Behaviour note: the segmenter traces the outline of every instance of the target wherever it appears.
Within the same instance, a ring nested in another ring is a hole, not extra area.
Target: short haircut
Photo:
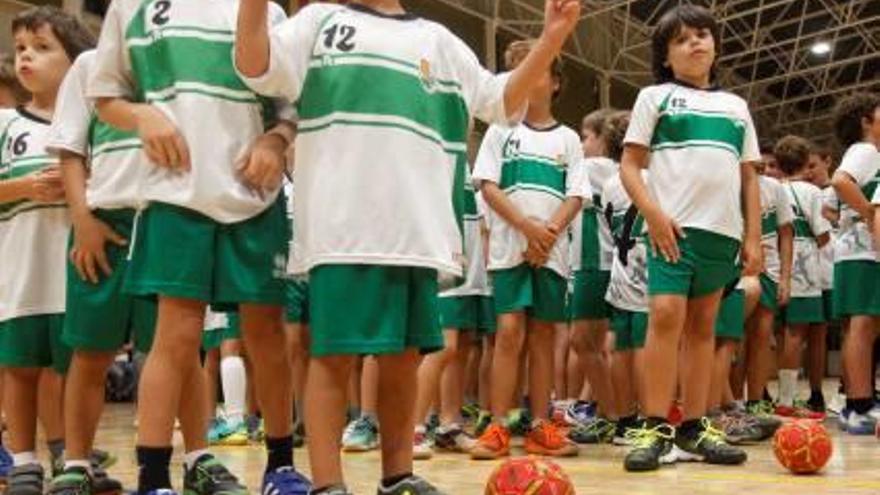
[[[863,119],[873,122],[875,112],[880,106],[880,96],[872,93],[860,92],[843,98],[836,106],[833,119],[836,138],[844,149],[864,139],[862,124]]]
[[[689,4],[684,4],[672,8],[661,17],[652,34],[652,70],[657,83],[664,83],[674,80],[675,76],[671,67],[667,65],[669,44],[685,26],[697,29],[706,29],[710,31],[715,41],[717,61],[717,53],[720,49],[720,27],[710,10],[703,7]],[[710,80],[715,81],[715,64],[713,64]]]
[[[809,157],[813,147],[809,141],[799,136],[791,135],[787,135],[779,140],[774,147],[774,155],[778,164],[780,169],[787,175],[793,175],[805,167],[809,161]]]
[[[13,35],[22,29],[33,32],[44,26],[49,26],[55,36],[59,40],[71,63],[83,52],[95,47],[95,38],[77,18],[55,7],[49,6],[41,6],[28,9],[16,15],[12,22],[12,28],[11,32]]]
[[[581,129],[585,128],[589,130],[602,139],[605,129],[605,120],[617,111],[610,108],[603,108],[594,111],[586,115],[583,119],[581,125]]]

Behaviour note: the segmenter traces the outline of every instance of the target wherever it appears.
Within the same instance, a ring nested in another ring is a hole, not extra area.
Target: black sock
[[[774,401],[773,400],[768,391],[766,387],[765,387],[763,391],[762,400],[770,402]]]
[[[172,454],[172,447],[147,447],[139,446],[136,448],[139,469],[138,478],[138,493],[143,494],[152,491],[163,489],[171,489],[169,466]]]
[[[397,483],[403,480],[412,476],[411,472],[410,472],[382,479],[381,482],[383,488],[389,488],[393,486]]]
[[[868,413],[874,407],[873,399],[869,397],[870,398],[852,399],[846,398],[846,408],[858,414],[863,415]]]
[[[64,439],[57,439],[53,440],[47,440],[47,447],[53,460],[61,458],[63,455],[65,446]]]
[[[700,433],[702,429],[701,418],[696,419],[686,420],[681,423],[678,429],[678,434],[687,438],[694,438]]]
[[[268,454],[266,472],[271,472],[283,467],[293,467],[293,435],[279,438],[271,438],[267,436],[265,441]]]
[[[637,425],[638,419],[638,415],[632,414],[634,415],[630,415],[621,417],[618,421],[618,425],[622,425],[625,428],[631,428]]]

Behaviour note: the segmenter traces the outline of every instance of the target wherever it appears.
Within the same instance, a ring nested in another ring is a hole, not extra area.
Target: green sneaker
[[[462,416],[465,420],[469,421],[473,421],[477,419],[481,411],[479,405],[476,403],[469,403],[462,406],[461,411]]]
[[[576,426],[568,435],[569,439],[579,444],[600,444],[612,442],[616,429],[616,423],[603,418],[597,417],[587,423],[582,425]]]
[[[117,457],[110,452],[99,449],[93,449],[89,459],[92,465],[105,470],[113,466],[118,461]]]
[[[47,493],[49,495],[92,495],[92,480],[85,468],[71,468],[64,471],[53,478],[50,483]]]
[[[484,410],[480,411],[475,423],[474,428],[474,437],[478,438],[483,435],[486,430],[492,423],[492,416],[490,412]]]
[[[648,427],[646,423],[640,428],[631,429],[626,432],[626,441],[633,447],[624,459],[624,466],[626,471],[633,472],[653,471],[659,469],[660,465],[672,463],[676,460],[672,457],[673,445],[673,440],[675,436],[675,429],[666,422],[653,427]]]
[[[394,485],[390,487],[385,487],[380,485],[377,491],[377,495],[444,495],[446,494],[419,476],[411,475],[410,476],[398,482]]]
[[[724,433],[714,427],[708,418],[702,418],[701,431],[690,437],[682,435],[680,429],[674,440],[675,447],[673,453],[677,461],[693,461],[721,465],[741,465],[747,460],[747,454],[741,449],[730,445],[726,440]]]
[[[362,416],[347,425],[343,434],[342,444],[344,452],[366,452],[377,449],[379,445],[379,431],[378,426],[372,418],[368,416]]]
[[[228,469],[211,454],[205,454],[196,461],[193,466],[186,469],[184,476],[184,495],[247,495],[248,491]]]
[[[531,427],[532,419],[531,412],[523,408],[519,408],[510,411],[507,418],[507,426],[512,435],[523,436],[527,434]]]

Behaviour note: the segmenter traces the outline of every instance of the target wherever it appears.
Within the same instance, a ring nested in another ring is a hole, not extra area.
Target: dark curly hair
[[[864,139],[862,123],[866,118],[869,122],[873,122],[875,113],[880,106],[880,96],[872,93],[861,92],[853,94],[840,100],[834,111],[833,117],[834,129],[837,140],[844,149]]]
[[[22,29],[33,32],[44,26],[48,25],[64,49],[68,58],[72,62],[83,52],[95,47],[95,38],[80,21],[73,16],[53,6],[40,6],[28,9],[16,15],[12,22],[11,32],[13,35]]]
[[[620,163],[624,149],[624,141],[630,121],[630,111],[616,111],[605,119],[603,129],[602,136],[605,143],[609,158]]]
[[[791,135],[787,135],[779,140],[774,147],[774,155],[781,170],[787,175],[793,175],[802,169],[808,164],[810,155],[813,149],[811,142],[806,139],[799,136]]]
[[[674,80],[675,76],[671,67],[667,65],[669,44],[685,26],[697,29],[706,29],[710,31],[715,41],[716,49],[716,61],[720,43],[720,27],[713,15],[708,9],[700,6],[685,4],[674,7],[663,15],[654,29],[652,36],[652,68],[655,79],[658,84]],[[714,81],[716,77],[714,62],[709,79]]]

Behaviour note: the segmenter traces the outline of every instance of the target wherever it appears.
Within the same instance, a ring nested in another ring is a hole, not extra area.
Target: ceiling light
[[[825,55],[831,52],[832,48],[831,44],[829,42],[821,41],[815,43],[810,47],[810,51],[815,55]]]

